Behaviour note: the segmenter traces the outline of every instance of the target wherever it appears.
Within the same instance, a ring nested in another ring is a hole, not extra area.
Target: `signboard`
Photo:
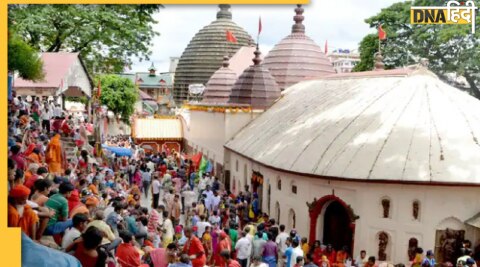
[[[410,16],[411,24],[471,24],[472,34],[476,33],[475,32],[475,28],[476,12],[477,8],[472,0],[464,2],[452,1],[448,1],[446,6],[419,6],[411,7]]]

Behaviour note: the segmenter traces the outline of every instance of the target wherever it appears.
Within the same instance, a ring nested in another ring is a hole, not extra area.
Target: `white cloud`
[[[365,35],[374,31],[365,23],[364,19],[376,14],[382,9],[400,0],[353,0],[331,1],[312,0],[310,4],[304,6],[306,33],[323,48],[326,39],[328,40],[329,50],[337,48],[357,48],[358,44]],[[158,22],[153,28],[161,34],[154,39],[151,59],[159,72],[168,72],[170,57],[180,57],[190,40],[202,27],[206,26],[216,18],[217,7],[210,5],[166,5],[155,17]],[[258,17],[262,18],[262,32],[260,38],[260,46],[262,53],[266,54],[277,43],[291,32],[291,27],[294,23],[293,19],[295,6],[291,5],[236,5],[232,6],[233,20],[247,31],[256,39],[258,28]],[[151,63],[135,61],[132,67],[132,71],[146,71]]]

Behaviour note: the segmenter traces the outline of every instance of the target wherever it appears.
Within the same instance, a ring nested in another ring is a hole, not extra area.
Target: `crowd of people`
[[[377,260],[363,251],[354,260],[347,246],[336,251],[331,245],[299,236],[295,229],[288,229],[261,211],[258,195],[247,188],[240,192],[231,192],[225,189],[219,180],[212,173],[199,174],[197,164],[181,156],[179,152],[163,147],[161,152],[149,153],[137,148],[128,137],[108,137],[108,145],[130,148],[134,151],[131,157],[120,157],[92,149],[88,142],[88,118],[76,119],[54,104],[54,115],[44,115],[51,111],[50,104],[34,97],[30,103],[19,97],[9,102],[8,215],[8,226],[20,227],[23,233],[23,245],[28,246],[28,253],[37,253],[36,264],[43,262],[50,265],[95,267],[112,266],[133,267],[144,266],[165,267],[202,266],[255,267],[297,267],[301,266],[342,267],[348,266],[375,267]],[[419,250],[412,266],[419,267],[433,267],[436,263],[430,250],[425,255]],[[78,152],[71,158],[66,158],[61,136],[73,136]],[[465,257],[461,263],[472,267],[471,258]],[[42,257],[51,254],[53,250],[57,251],[54,257]]]

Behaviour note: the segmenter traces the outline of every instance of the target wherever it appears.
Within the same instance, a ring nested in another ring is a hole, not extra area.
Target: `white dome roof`
[[[461,91],[444,83],[426,69],[409,69],[333,75],[322,79],[302,82],[287,89],[282,97],[269,109],[241,130],[225,147],[266,166],[291,172],[330,179],[345,179],[435,184],[449,183],[472,184],[480,185],[480,101]]]

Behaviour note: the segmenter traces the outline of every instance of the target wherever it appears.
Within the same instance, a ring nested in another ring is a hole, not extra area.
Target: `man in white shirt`
[[[251,255],[252,243],[248,237],[247,238],[247,233],[244,231],[241,232],[241,237],[238,241],[235,246],[235,249],[237,253],[237,257],[239,264],[240,262],[241,267],[247,267],[248,265],[248,261]]]
[[[73,226],[73,227],[65,232],[65,235],[63,236],[62,243],[62,248],[65,249],[73,243],[76,239],[80,237],[82,233],[86,228],[88,221],[88,217],[84,214],[77,214],[72,218]]]
[[[152,189],[153,201],[152,206],[155,210],[158,206],[158,204],[160,195],[160,191],[161,183],[160,183],[158,175],[155,175],[153,179],[152,185]]]
[[[201,221],[197,222],[197,232],[198,238],[202,238],[204,231],[205,233],[205,229],[207,226],[211,227],[211,225],[210,223],[206,221],[205,215],[201,214],[203,215],[200,215],[200,220]]]
[[[63,113],[61,108],[60,105],[56,105],[56,106],[53,110],[53,116],[56,117],[63,117]]]
[[[155,170],[155,164],[150,160],[152,159],[147,159],[147,161],[146,165],[149,170],[150,174],[152,174]]]
[[[275,241],[277,245],[278,253],[279,265],[281,266],[285,266],[286,260],[284,257],[286,249],[287,249],[286,241],[289,236],[289,234],[285,232],[285,225],[281,224],[279,228],[280,230],[280,234],[277,236]]]
[[[296,263],[297,257],[303,257],[304,255],[303,249],[302,251],[299,241],[297,240],[299,239],[293,239],[292,244],[293,248],[294,247],[291,258],[290,263],[290,267],[294,267],[294,266]]]
[[[368,257],[365,250],[363,250],[359,253],[361,254],[355,259],[355,263],[354,263],[356,267],[363,267],[368,261]]]

